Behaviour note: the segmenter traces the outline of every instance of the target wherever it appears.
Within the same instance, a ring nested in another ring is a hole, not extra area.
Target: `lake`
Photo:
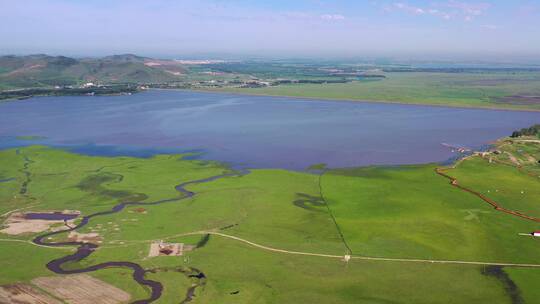
[[[530,112],[487,110],[359,102],[331,101],[209,93],[175,90],[153,90],[134,95],[110,96],[37,97],[26,100],[0,103],[0,149],[31,144],[43,144],[62,147],[81,153],[101,155],[123,155],[148,156],[157,153],[196,151],[201,153],[200,158],[227,162],[234,165],[256,168],[274,168],[303,169],[313,164],[324,163],[331,167],[346,167],[379,164],[393,165],[444,161],[456,155],[448,145],[478,148],[498,138],[509,135],[514,130],[540,122],[540,113]],[[20,136],[35,136],[31,141]]]

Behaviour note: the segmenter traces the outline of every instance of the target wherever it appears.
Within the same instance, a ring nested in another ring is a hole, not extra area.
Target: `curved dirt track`
[[[496,266],[525,267],[540,268],[540,264],[516,263],[487,262],[475,261],[447,260],[418,259],[400,258],[394,258],[372,257],[355,255],[351,255],[351,259],[375,261],[400,262],[417,263],[444,264],[456,264],[485,266],[489,265]],[[202,235],[207,234],[214,235],[242,242],[251,246],[268,251],[296,255],[310,256],[330,258],[342,259],[346,256],[340,255],[336,255],[316,253],[293,251],[271,247],[255,243],[251,241],[238,237],[218,232],[210,231],[200,231],[196,232],[188,233],[182,235]]]
[[[516,211],[505,208],[495,201],[478,192],[466,187],[460,185],[457,179],[447,174],[446,171],[451,170],[456,168],[456,167],[459,162],[456,165],[449,167],[444,168],[440,167],[435,168],[435,172],[439,175],[444,177],[450,180],[450,184],[453,186],[478,197],[484,201],[492,206],[495,210],[499,211],[515,216],[536,222],[540,222],[540,218],[535,217]],[[522,169],[518,167],[518,170],[522,170]]]

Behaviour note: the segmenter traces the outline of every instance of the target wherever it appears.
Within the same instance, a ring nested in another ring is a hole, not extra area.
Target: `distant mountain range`
[[[138,84],[174,82],[182,79],[187,70],[181,62],[172,60],[163,60],[137,56],[132,54],[115,55],[99,58],[85,58],[79,59],[62,56],[52,56],[41,54],[36,55],[18,56],[0,56],[0,90],[27,88],[39,88],[61,86],[77,86],[89,82],[101,84],[128,83],[134,83]]]

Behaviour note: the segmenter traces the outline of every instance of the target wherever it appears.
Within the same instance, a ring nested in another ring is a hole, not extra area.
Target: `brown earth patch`
[[[102,243],[103,238],[98,234],[100,233],[80,233],[73,231],[71,231],[68,236],[69,241],[73,241],[87,243],[99,244]]]
[[[131,298],[130,294],[107,283],[92,277],[85,274],[78,274],[76,275],[67,275],[55,277],[43,277],[32,280],[32,283],[59,298],[64,299],[67,303],[74,304],[114,304],[127,302]]]
[[[135,208],[134,211],[138,213],[146,214],[147,212],[145,208],[139,207],[137,208]]]
[[[43,64],[35,64],[33,65],[25,66],[18,69],[12,71],[7,74],[7,76],[12,76],[26,73],[34,70],[38,70],[46,66]]]
[[[184,74],[185,74],[186,70],[184,66],[179,62],[171,60],[152,60],[148,61],[145,61],[143,65],[159,69],[171,74],[177,76]]]
[[[62,304],[62,302],[27,284],[12,284],[8,285],[0,286],[0,303],[27,304]]]
[[[184,252],[191,251],[195,248],[195,246],[183,244],[184,243],[166,243],[162,241],[158,241],[160,242],[155,242],[151,243],[149,252],[148,257],[167,256],[182,256]]]
[[[27,233],[33,233],[42,232],[47,230],[51,228],[51,226],[65,223],[69,225],[73,225],[73,219],[65,222],[62,220],[52,220],[30,219],[25,218],[25,213],[16,212],[11,214],[5,221],[3,224],[8,227],[1,230],[0,231],[2,233],[13,235],[17,235]]]

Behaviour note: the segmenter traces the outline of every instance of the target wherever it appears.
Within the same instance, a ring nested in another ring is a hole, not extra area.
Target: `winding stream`
[[[185,189],[189,185],[210,182],[225,177],[242,176],[248,174],[248,170],[243,169],[234,172],[222,174],[197,180],[181,183],[174,188],[184,196],[178,197],[151,202],[126,202],[115,205],[111,210],[99,212],[82,217],[81,222],[73,227],[59,231],[50,232],[40,235],[33,239],[34,244],[57,247],[64,246],[78,246],[77,251],[73,254],[62,257],[51,261],[46,265],[48,269],[58,274],[73,274],[91,272],[106,268],[117,267],[129,268],[133,270],[133,278],[138,284],[151,288],[151,294],[149,298],[131,302],[134,304],[141,304],[150,303],[160,298],[163,290],[163,285],[157,281],[145,279],[146,270],[140,265],[134,262],[120,261],[114,261],[102,263],[83,268],[67,270],[62,267],[65,263],[72,262],[78,262],[91,255],[99,246],[95,244],[74,241],[64,242],[48,242],[44,240],[51,236],[76,230],[83,227],[89,223],[92,218],[117,213],[123,210],[126,206],[135,205],[156,205],[164,203],[184,200],[193,197],[196,193]],[[205,276],[201,271],[200,275]]]

